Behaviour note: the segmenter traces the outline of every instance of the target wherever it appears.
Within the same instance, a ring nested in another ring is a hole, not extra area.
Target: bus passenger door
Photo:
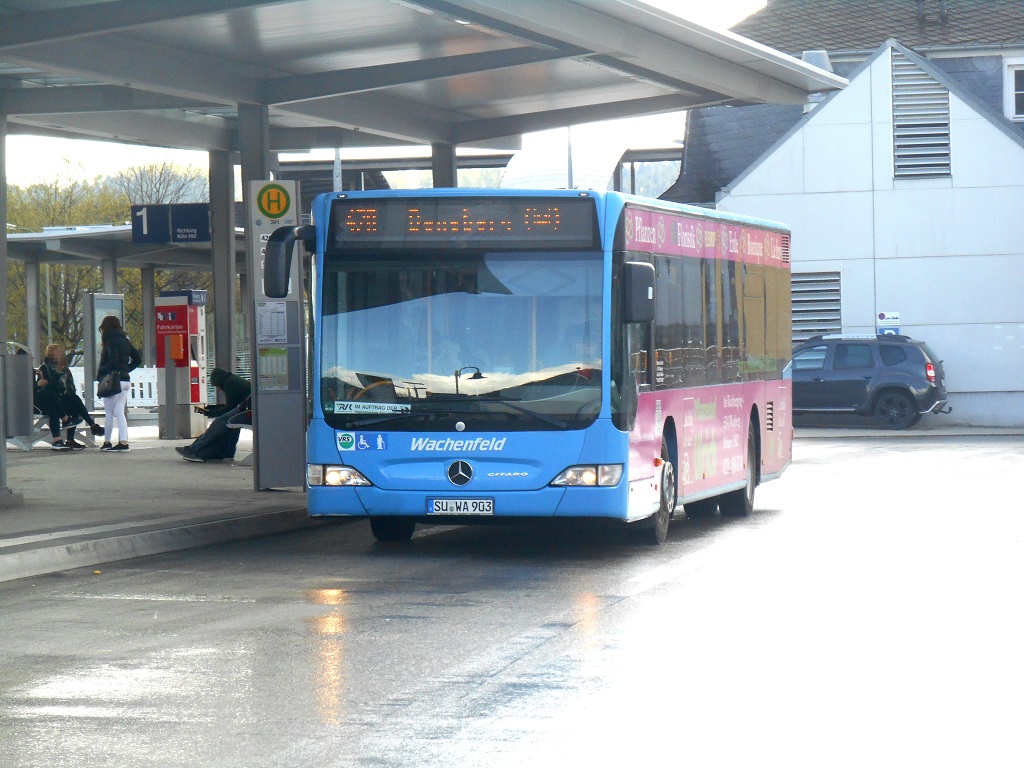
[[[629,516],[633,518],[647,516],[656,511],[660,499],[658,481],[660,477],[655,466],[654,459],[660,456],[660,401],[651,387],[652,345],[650,324],[635,323],[629,326],[627,332],[629,379],[632,391],[628,396],[636,398],[636,415],[629,441]]]

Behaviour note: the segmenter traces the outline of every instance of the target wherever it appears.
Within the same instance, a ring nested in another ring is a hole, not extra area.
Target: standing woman
[[[96,376],[97,382],[110,372],[117,371],[120,375],[121,391],[113,396],[103,398],[105,414],[104,440],[100,450],[115,451],[129,451],[127,421],[125,410],[130,388],[130,372],[142,362],[141,355],[128,339],[118,317],[110,315],[103,318],[99,327],[102,340],[102,349]],[[117,424],[119,441],[117,445],[112,445],[111,440],[115,419]]]

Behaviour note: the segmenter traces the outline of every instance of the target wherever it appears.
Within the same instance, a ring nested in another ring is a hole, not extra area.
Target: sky
[[[23,136],[18,135],[7,138],[7,179],[9,184],[23,186],[38,182],[72,179],[90,180],[101,175],[111,175],[130,167],[166,162],[197,167],[205,172],[208,162],[206,152],[144,147],[103,142]],[[628,138],[628,148],[671,147],[682,139],[684,120],[680,113],[667,114],[577,126],[572,131],[574,169],[578,162],[586,166],[590,154],[610,152]],[[765,5],[765,0],[644,0],[648,4],[712,28],[725,29]],[[567,143],[567,132],[562,129],[524,135],[523,146],[525,150],[562,152]],[[384,156],[380,150],[374,150],[370,156]],[[315,157],[327,156],[316,152]]]

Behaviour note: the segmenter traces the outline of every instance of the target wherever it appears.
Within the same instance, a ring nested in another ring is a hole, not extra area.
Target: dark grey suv
[[[949,413],[942,363],[926,344],[901,335],[828,335],[813,337],[795,347],[793,354],[793,409],[795,414],[824,413],[844,413],[875,417],[880,426],[891,429],[902,429],[916,424],[924,413]]]

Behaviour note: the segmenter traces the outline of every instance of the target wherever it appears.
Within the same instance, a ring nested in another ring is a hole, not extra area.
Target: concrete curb
[[[795,428],[795,439],[822,439],[872,438],[913,439],[947,437],[1024,437],[1024,429],[997,427],[958,427],[912,428],[904,430],[892,430],[858,427],[834,427],[801,425]]]
[[[111,536],[75,537],[73,530],[67,537],[44,546],[25,546],[0,554],[0,582],[8,581],[76,568],[92,566],[139,557],[301,529],[324,524],[308,517],[305,507],[227,518],[189,521],[169,527]]]

